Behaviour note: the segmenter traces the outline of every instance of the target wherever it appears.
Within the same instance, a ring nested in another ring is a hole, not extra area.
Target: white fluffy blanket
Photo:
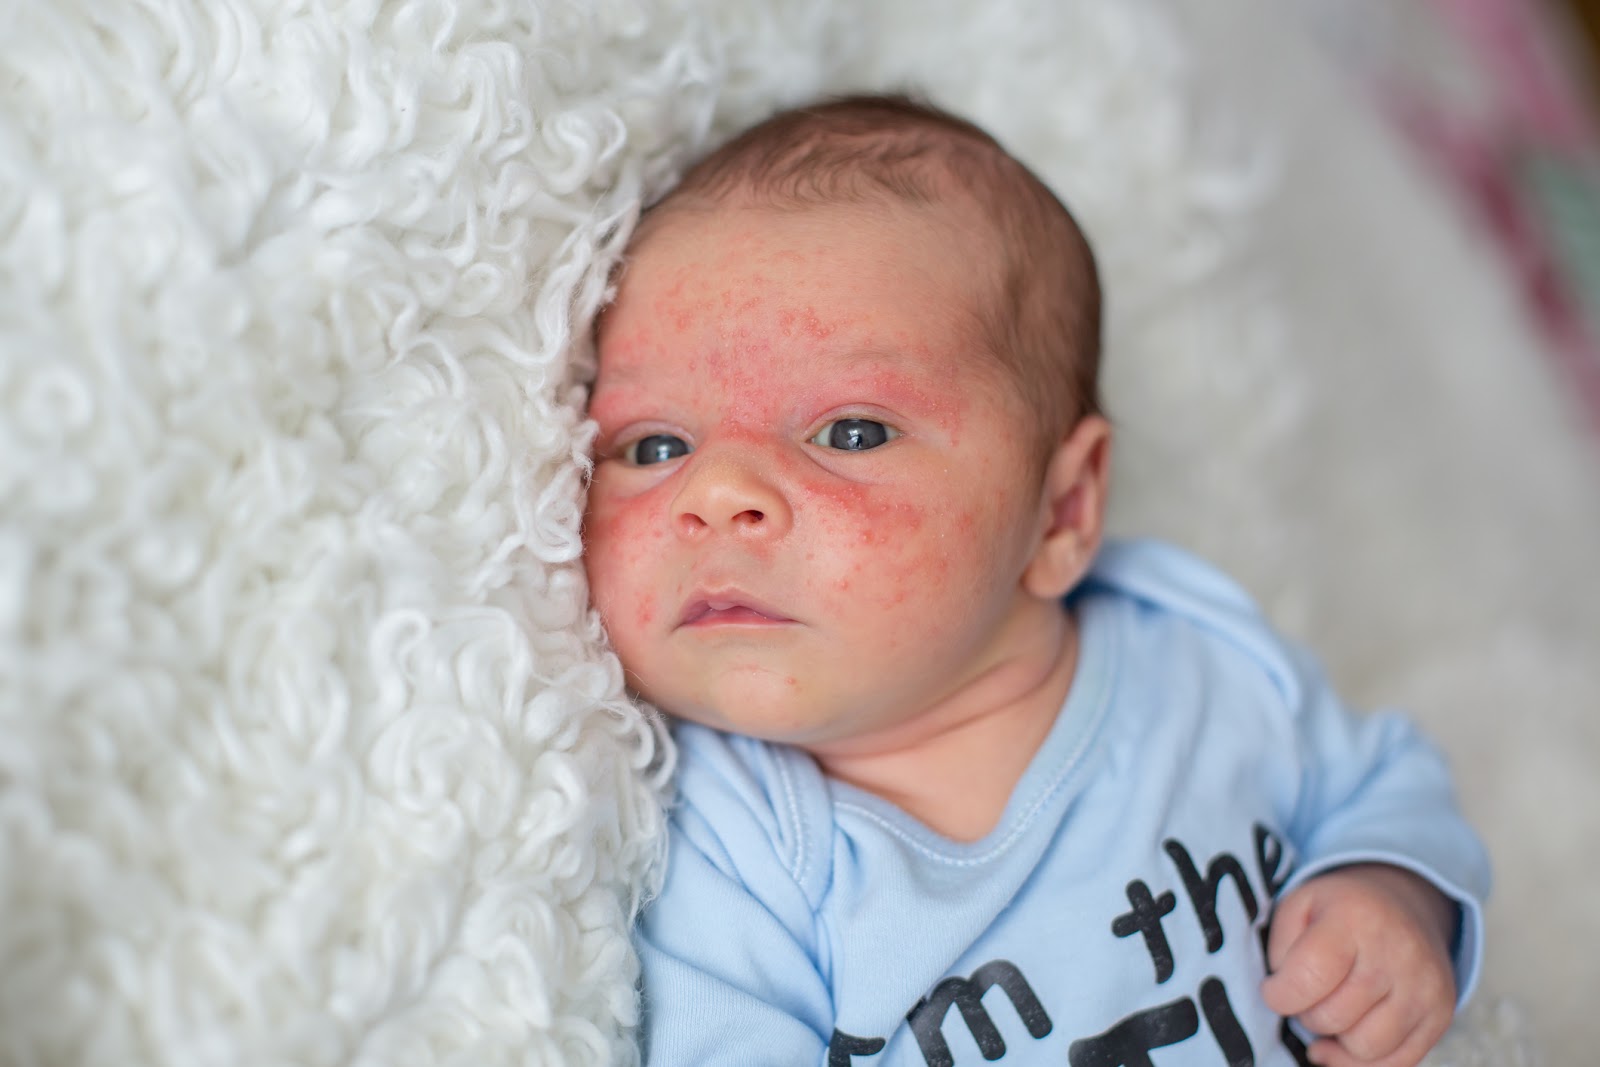
[[[1592,463],[1499,277],[1363,114],[1328,85],[1271,5],[1255,0],[883,0],[15,0],[0,4],[0,1064],[629,1064],[637,1009],[626,927],[659,857],[662,745],[626,697],[586,602],[579,561],[586,330],[639,206],[714,138],[775,106],[831,89],[913,83],[987,123],[1078,206],[1105,260],[1111,297],[1110,405],[1122,424],[1116,524],[1188,542],[1242,575],[1283,625],[1318,644],[1355,698],[1413,705],[1458,759],[1466,800],[1500,861],[1483,1006],[1434,1058],[1439,1065],[1522,1064],[1540,1042],[1564,1062],[1587,1061],[1600,919],[1586,899],[1600,814],[1593,547],[1600,530]]]

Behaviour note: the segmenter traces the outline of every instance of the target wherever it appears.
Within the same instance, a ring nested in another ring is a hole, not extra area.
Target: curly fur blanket
[[[1110,405],[1122,424],[1117,524],[1186,541],[1241,574],[1285,626],[1316,642],[1356,698],[1413,704],[1459,760],[1467,802],[1502,863],[1483,1006],[1433,1058],[1438,1065],[1527,1064],[1536,1029],[1575,1053],[1597,964],[1569,947],[1600,940],[1577,881],[1536,875],[1579,838],[1540,832],[1559,803],[1596,819],[1593,649],[1600,620],[1562,573],[1588,565],[1600,512],[1576,433],[1550,384],[1503,352],[1530,342],[1498,278],[1351,105],[1320,89],[1267,4],[1175,1],[459,0],[21,0],[0,5],[0,1064],[626,1064],[638,1013],[627,924],[656,872],[668,751],[627,696],[587,603],[579,561],[587,329],[639,208],[712,140],[777,105],[846,87],[915,84],[988,124],[1077,206],[1104,258],[1111,300]]]

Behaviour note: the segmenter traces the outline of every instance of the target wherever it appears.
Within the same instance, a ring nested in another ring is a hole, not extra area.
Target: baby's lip
[[[738,590],[724,589],[713,591],[697,591],[689,597],[680,616],[679,626],[734,625],[767,625],[790,623],[796,621],[777,609]]]

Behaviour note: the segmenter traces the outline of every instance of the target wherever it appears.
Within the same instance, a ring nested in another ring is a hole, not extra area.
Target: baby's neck
[[[980,694],[972,712],[950,716],[936,731],[909,739],[907,743],[861,752],[837,753],[813,752],[826,774],[886,799],[934,831],[955,841],[973,842],[989,834],[998,823],[1017,784],[1054,723],[1070,689],[1077,663],[1078,629],[1072,614],[1057,607],[1034,636],[1039,646],[1000,667],[977,684],[989,692]],[[984,694],[997,699],[983,701]]]

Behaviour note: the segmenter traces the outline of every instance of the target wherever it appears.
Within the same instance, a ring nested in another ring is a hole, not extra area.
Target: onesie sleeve
[[[1459,1007],[1467,1003],[1481,970],[1483,921],[1482,904],[1491,886],[1488,859],[1480,841],[1459,812],[1449,771],[1442,754],[1405,717],[1390,713],[1355,714],[1339,700],[1313,656],[1274,632],[1245,591],[1215,568],[1178,549],[1152,540],[1108,543],[1096,565],[1094,577],[1136,597],[1186,617],[1218,635],[1264,674],[1292,720],[1286,724],[1295,751],[1289,754],[1296,769],[1286,784],[1287,832],[1298,854],[1298,865],[1285,890],[1331,868],[1362,862],[1382,862],[1416,872],[1457,903],[1460,918],[1454,954]]]
[[[824,873],[818,820],[821,782],[797,783],[791,762],[799,756],[696,729],[680,733],[679,797],[671,817],[668,860],[662,891],[643,911],[635,938],[642,965],[645,1063],[650,1067],[755,1067],[825,1063],[834,1013],[816,936],[815,905]]]
[[[1294,671],[1293,700],[1298,706],[1297,736],[1302,768],[1301,788],[1289,831],[1299,850],[1301,862],[1285,890],[1331,868],[1362,862],[1380,862],[1407,869],[1426,879],[1458,905],[1459,920],[1454,956],[1459,1009],[1469,999],[1481,971],[1483,922],[1482,905],[1491,885],[1487,852],[1458,810],[1448,767],[1442,753],[1403,716],[1387,712],[1357,715],[1341,704],[1310,655],[1292,647],[1285,653]]]

